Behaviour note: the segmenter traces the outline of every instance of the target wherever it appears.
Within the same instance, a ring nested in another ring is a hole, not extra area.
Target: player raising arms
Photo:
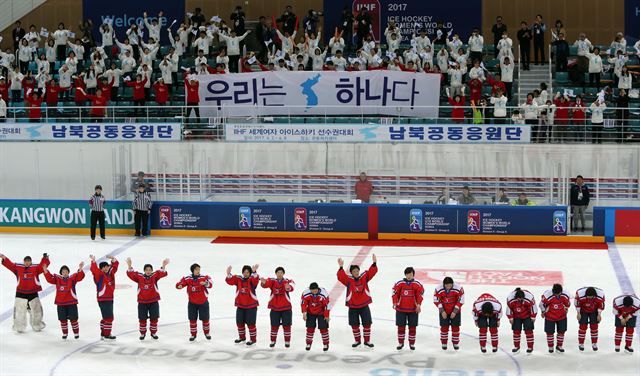
[[[243,343],[246,339],[245,324],[249,332],[250,341],[246,342],[247,347],[255,344],[257,339],[256,318],[257,320],[257,308],[259,304],[256,294],[256,288],[260,281],[257,272],[259,265],[257,264],[252,267],[247,265],[243,266],[242,271],[242,275],[231,275],[232,266],[228,266],[226,272],[227,276],[225,280],[227,284],[236,287],[236,296],[235,300],[236,312],[236,321],[239,337],[234,343]]]
[[[112,325],[114,319],[113,310],[113,305],[115,286],[115,275],[119,266],[119,262],[111,255],[106,256],[112,263],[102,262],[98,266],[94,255],[90,255],[91,263],[90,267],[97,290],[97,300],[101,312],[102,318],[100,322],[101,336],[101,340],[110,339],[116,339],[116,337],[111,335]]]
[[[434,293],[434,303],[439,310],[440,318],[440,338],[443,351],[447,349],[449,327],[451,327],[451,338],[454,350],[459,350],[460,329],[461,321],[460,312],[461,308],[464,303],[464,289],[459,285],[455,283],[451,277],[445,277],[442,284],[436,287]]]
[[[3,265],[17,277],[17,283],[13,319],[13,329],[19,333],[23,333],[26,329],[27,323],[27,312],[29,312],[31,325],[34,331],[38,332],[45,328],[45,324],[43,321],[43,312],[38,293],[42,288],[39,281],[39,275],[44,272],[42,266],[50,263],[47,253],[44,253],[42,258],[40,264],[33,264],[30,255],[23,258],[23,264],[14,264],[7,256],[0,254]]]
[[[70,275],[70,269],[64,264],[60,269],[60,274],[51,274],[48,270],[46,264],[41,263],[45,279],[51,284],[56,285],[56,294],[54,303],[57,307],[58,319],[60,322],[62,333],[62,339],[67,339],[68,335],[68,321],[70,321],[75,340],[79,338],[78,311],[78,301],[76,291],[76,284],[84,279],[85,275],[83,271],[84,262],[80,262],[77,273]]]
[[[368,284],[377,273],[377,259],[374,253],[372,257],[373,262],[369,269],[361,273],[359,265],[350,265],[350,275],[347,275],[343,268],[344,262],[342,258],[338,259],[339,268],[337,274],[337,280],[347,287],[346,306],[348,307],[349,325],[351,326],[355,342],[351,347],[355,348],[361,345],[360,322],[362,322],[364,342],[364,345],[370,348],[375,347],[371,341],[371,329],[372,319],[369,306],[372,302],[371,295]]]
[[[616,329],[615,336],[615,351],[619,352],[623,334],[626,327],[625,350],[630,353],[634,351],[631,346],[632,346],[634,330],[636,326],[637,317],[640,315],[640,300],[636,295],[627,294],[615,297],[613,304],[613,311],[615,315],[615,325]]]
[[[473,317],[476,325],[479,329],[479,340],[481,352],[486,354],[487,328],[490,333],[491,337],[492,352],[496,353],[498,350],[499,339],[498,334],[498,329],[500,324],[500,320],[502,316],[502,305],[496,298],[489,294],[485,293],[478,297],[473,306]]]
[[[150,334],[153,339],[158,339],[157,333],[159,314],[159,304],[160,296],[157,283],[160,279],[166,277],[167,273],[165,269],[169,262],[169,259],[164,259],[160,270],[154,271],[152,264],[145,264],[143,268],[144,273],[135,272],[132,266],[131,258],[127,258],[126,261],[128,266],[127,275],[132,281],[137,283],[138,293],[137,299],[138,305],[138,315],[140,336],[139,339],[144,341],[147,330],[147,319],[150,319]]]
[[[396,312],[396,321],[398,341],[397,350],[401,350],[404,346],[405,336],[405,328],[408,324],[409,330],[409,346],[411,350],[415,350],[416,331],[424,293],[423,285],[418,281],[414,279],[415,271],[413,267],[407,267],[404,271],[405,278],[399,281],[394,285],[392,295],[393,308]]]
[[[558,284],[554,284],[551,290],[545,291],[541,298],[540,306],[541,312],[541,317],[545,318],[545,332],[547,336],[547,342],[550,354],[554,352],[554,333],[557,332],[556,343],[555,349],[562,354],[565,350],[563,349],[564,335],[567,329],[567,312],[571,304],[569,295],[564,292],[562,285]]]
[[[203,331],[206,339],[210,341],[210,310],[208,298],[208,289],[212,287],[212,280],[210,276],[206,275],[201,275],[201,268],[199,264],[195,263],[190,266],[191,274],[182,278],[176,285],[176,289],[181,289],[186,287],[188,296],[188,319],[190,323],[190,341],[195,341],[197,334],[197,322],[198,318],[202,321]]]
[[[312,345],[315,329],[317,325],[322,337],[323,347],[323,351],[328,351],[329,347],[329,335],[330,307],[329,294],[324,288],[320,288],[316,282],[312,282],[308,289],[304,291],[302,295],[301,306],[303,317],[306,323],[306,350],[309,351]]]
[[[577,319],[579,323],[578,337],[579,347],[579,351],[584,351],[584,344],[588,324],[590,329],[592,346],[593,351],[598,351],[598,326],[601,320],[601,313],[604,309],[605,301],[605,296],[603,290],[593,287],[584,287],[576,291],[574,302],[577,311]]]
[[[270,347],[275,347],[279,326],[283,327],[285,345],[286,349],[290,347],[292,318],[292,307],[289,293],[294,290],[295,282],[290,279],[284,278],[285,271],[283,267],[277,267],[275,270],[276,278],[261,278],[261,286],[271,290],[270,300],[267,307],[271,310],[270,314],[271,326],[271,340]]]
[[[534,343],[534,324],[538,310],[535,301],[534,295],[527,290],[523,290],[519,287],[510,293],[507,299],[507,305],[506,314],[512,327],[514,347],[512,350],[513,354],[519,352],[521,343],[521,333],[524,328],[527,344],[527,354],[533,353]]]

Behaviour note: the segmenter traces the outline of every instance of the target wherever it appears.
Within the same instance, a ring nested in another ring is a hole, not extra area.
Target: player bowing
[[[479,340],[481,351],[482,353],[486,353],[487,333],[487,327],[491,337],[492,352],[495,353],[498,351],[499,338],[498,340],[498,329],[500,324],[500,320],[502,316],[502,306],[496,298],[489,294],[485,293],[480,296],[474,303],[473,308],[473,317],[476,325],[479,329]]]
[[[131,258],[127,258],[126,261],[128,266],[127,275],[133,282],[137,283],[138,293],[137,299],[138,305],[138,315],[140,336],[139,339],[144,341],[147,330],[147,319],[151,319],[149,327],[151,337],[157,340],[158,319],[160,314],[159,307],[160,296],[157,283],[162,278],[166,277],[168,274],[165,269],[169,262],[169,259],[164,259],[160,270],[154,271],[152,264],[145,264],[143,269],[144,273],[136,272],[132,267],[132,263]]]
[[[569,295],[563,289],[562,285],[558,284],[554,284],[551,290],[548,290],[542,295],[540,305],[541,315],[545,320],[545,332],[547,336],[547,342],[550,354],[554,352],[554,334],[557,332],[555,349],[562,354],[565,350],[563,349],[564,335],[567,329],[567,312],[571,304]]]
[[[261,278],[261,286],[271,290],[270,300],[267,307],[271,310],[270,314],[271,326],[271,340],[270,347],[275,347],[279,326],[283,327],[285,347],[289,349],[291,338],[292,312],[292,307],[289,293],[294,290],[295,282],[290,279],[284,278],[285,271],[283,267],[277,267],[275,271],[276,278]]]
[[[306,323],[306,350],[310,351],[312,344],[315,330],[317,325],[322,337],[323,347],[323,351],[328,351],[329,347],[329,335],[330,307],[329,294],[324,288],[320,288],[315,281],[302,293],[301,307],[303,319]]]
[[[588,324],[590,331],[593,352],[598,350],[598,327],[601,320],[601,313],[604,308],[605,302],[605,296],[603,290],[593,287],[584,287],[576,291],[574,302],[577,311],[577,319],[579,323],[578,337],[579,347],[579,351],[584,351],[584,344]]]
[[[102,262],[98,266],[94,255],[90,255],[91,263],[90,267],[97,290],[97,300],[101,312],[102,318],[100,322],[101,336],[101,340],[110,339],[116,339],[116,337],[111,335],[112,325],[114,318],[113,309],[113,305],[115,286],[115,275],[118,269],[119,263],[113,256],[106,256],[112,263]]]
[[[68,335],[68,321],[70,321],[75,340],[79,338],[78,311],[78,301],[76,291],[76,284],[84,279],[85,275],[83,271],[84,262],[80,262],[77,273],[70,275],[70,269],[64,264],[60,269],[60,274],[51,274],[48,270],[46,264],[41,264],[44,274],[45,279],[51,284],[56,286],[56,294],[54,303],[57,307],[58,319],[60,322],[62,333],[62,339],[67,339]]]
[[[195,263],[190,266],[191,274],[182,278],[176,285],[176,289],[181,289],[186,288],[188,296],[188,318],[190,325],[190,341],[195,341],[197,334],[197,321],[199,318],[202,322],[203,332],[207,340],[211,340],[210,331],[210,310],[208,298],[208,289],[212,288],[212,280],[210,276],[206,275],[201,275],[201,268],[199,264]]]
[[[396,312],[396,319],[398,342],[397,350],[401,350],[404,346],[405,338],[405,327],[409,326],[409,348],[415,351],[416,331],[424,293],[423,285],[418,281],[414,279],[415,271],[413,267],[407,267],[404,271],[405,278],[399,281],[394,285],[392,296],[393,307]]]
[[[634,330],[636,326],[637,317],[640,315],[640,300],[637,296],[628,294],[615,297],[613,304],[613,311],[615,315],[615,325],[616,329],[615,336],[615,351],[619,352],[623,334],[626,327],[625,346],[625,350],[630,353],[634,351],[631,346],[632,346]]]
[[[252,267],[247,265],[243,266],[242,271],[242,275],[231,275],[232,266],[228,266],[226,272],[227,276],[225,281],[229,285],[236,287],[236,296],[235,300],[236,312],[236,321],[239,337],[234,343],[241,343],[246,341],[245,324],[249,332],[250,339],[245,345],[250,346],[255,345],[257,338],[256,320],[257,318],[257,308],[259,304],[256,294],[256,288],[259,283],[259,275],[256,273],[259,265],[257,264]]]
[[[347,294],[345,304],[348,308],[349,324],[351,327],[355,341],[352,347],[355,348],[361,345],[360,323],[362,323],[362,335],[364,339],[364,345],[370,348],[375,347],[371,341],[371,329],[372,319],[369,306],[372,302],[371,295],[368,284],[378,271],[376,254],[372,254],[372,258],[373,262],[369,269],[361,273],[359,265],[351,265],[349,269],[351,275],[347,275],[343,268],[344,262],[342,258],[338,259],[339,268],[337,274],[337,278],[339,282],[346,286]]]
[[[534,325],[536,317],[538,311],[533,294],[527,290],[523,290],[519,287],[510,293],[507,299],[507,306],[506,313],[512,328],[514,347],[512,350],[513,354],[519,352],[521,343],[521,333],[524,329],[527,343],[527,354],[533,353],[534,343]]]
[[[464,303],[464,289],[459,285],[455,283],[451,277],[445,277],[442,284],[436,287],[434,293],[434,303],[439,310],[440,318],[440,338],[443,351],[448,349],[449,326],[451,328],[451,339],[454,350],[459,350],[460,329],[461,321],[460,312],[461,308]]]

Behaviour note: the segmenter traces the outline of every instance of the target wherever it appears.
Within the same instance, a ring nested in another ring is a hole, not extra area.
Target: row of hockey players
[[[34,264],[28,255],[22,264],[16,264],[0,253],[2,264],[15,274],[18,281],[14,314],[14,331],[23,332],[26,328],[26,315],[29,310],[32,328],[37,332],[45,328],[38,292],[42,290],[38,277],[42,273],[48,282],[56,286],[56,303],[64,340],[68,335],[68,322],[70,322],[75,338],[79,338],[76,284],[84,278],[84,263],[80,263],[77,272],[72,274],[66,265],[60,268],[60,274],[53,274],[48,270],[49,258],[45,252],[40,264]],[[256,289],[259,285],[271,291],[269,303],[271,325],[270,348],[275,346],[279,328],[283,328],[285,347],[289,348],[291,339],[292,309],[290,294],[295,288],[294,281],[285,277],[284,267],[275,268],[275,278],[260,278],[257,273],[258,265],[251,266],[245,265],[240,275],[233,275],[231,265],[226,270],[226,283],[236,288],[235,306],[238,337],[235,342],[253,346],[257,340],[256,320],[258,303]],[[378,271],[376,255],[373,255],[373,264],[362,273],[358,265],[351,265],[347,274],[343,259],[338,259],[337,279],[346,289],[346,305],[354,339],[353,348],[363,345],[372,349],[371,334],[372,317],[369,306],[372,302],[369,283]],[[396,313],[398,350],[402,350],[408,333],[409,349],[415,350],[416,334],[424,293],[424,286],[415,279],[415,271],[411,266],[404,270],[405,278],[394,284],[391,303]],[[143,266],[143,272],[136,272],[129,257],[127,276],[138,285],[138,312],[140,341],[146,338],[148,319],[150,336],[158,340],[159,299],[158,280],[167,276],[168,259],[163,260],[161,269],[155,271],[150,263]],[[447,351],[450,331],[453,348],[458,351],[460,341],[461,309],[464,302],[464,289],[449,277],[445,277],[442,284],[435,287],[433,301],[439,311],[441,347]],[[191,273],[177,282],[176,289],[186,289],[188,296],[188,316],[190,327],[190,342],[197,338],[197,320],[201,321],[205,339],[210,339],[210,315],[208,295],[213,283],[210,276],[202,274],[199,264],[193,264],[190,269]],[[560,284],[556,284],[542,295],[540,305],[549,352],[563,352],[564,335],[567,329],[567,314],[572,301]],[[306,350],[310,350],[316,328],[320,331],[325,352],[329,347],[330,304],[328,291],[314,282],[301,295],[301,310],[306,326]],[[538,311],[533,293],[517,287],[507,298],[506,313],[513,332],[514,354],[520,350],[522,330],[525,332],[528,354],[534,349],[534,324]],[[102,339],[116,339],[112,334],[115,277],[119,264],[113,256],[107,256],[110,261],[97,263],[94,256],[90,255],[91,263],[90,268],[97,290],[97,300],[102,316],[100,327]],[[583,351],[587,328],[590,332],[593,351],[598,351],[598,328],[605,302],[604,291],[594,287],[583,287],[576,292],[574,302],[577,310],[579,350]],[[480,350],[485,353],[489,334],[493,353],[498,352],[498,329],[502,315],[502,303],[491,294],[482,294],[473,304],[473,318],[479,330]],[[631,293],[614,298],[613,309],[615,316],[615,351],[619,353],[623,335],[626,328],[625,351],[632,352],[632,340],[637,317],[640,313],[640,299]]]

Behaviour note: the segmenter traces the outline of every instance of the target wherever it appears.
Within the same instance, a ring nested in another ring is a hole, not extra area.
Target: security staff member
[[[91,227],[90,234],[92,240],[95,240],[96,230],[96,226],[99,222],[100,228],[100,235],[103,240],[105,240],[105,219],[104,206],[106,201],[104,196],[102,194],[102,185],[95,185],[95,193],[90,197],[89,201],[89,205],[91,209],[91,215],[90,219]]]
[[[148,234],[148,220],[152,205],[152,201],[149,193],[145,191],[145,184],[140,184],[135,194],[133,201],[133,205],[135,225],[135,236],[137,237],[141,236],[146,237]]]

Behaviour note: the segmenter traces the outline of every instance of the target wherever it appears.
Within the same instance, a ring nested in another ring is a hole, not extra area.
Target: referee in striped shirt
[[[90,231],[91,240],[95,240],[96,232],[96,226],[99,222],[100,230],[100,235],[103,240],[105,240],[105,214],[104,212],[105,198],[102,194],[102,185],[95,185],[95,193],[90,197],[89,201],[89,205],[91,209],[90,224],[91,224]]]
[[[149,193],[145,191],[145,184],[139,184],[138,189],[135,193],[133,201],[133,209],[135,213],[134,217],[135,221],[135,236],[138,237],[140,236],[145,237],[148,235],[148,220],[152,205],[152,201]]]

